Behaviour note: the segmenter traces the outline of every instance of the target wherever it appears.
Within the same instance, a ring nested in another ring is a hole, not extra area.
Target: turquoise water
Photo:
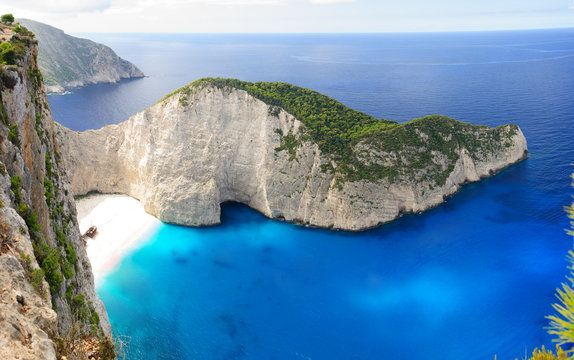
[[[115,333],[131,335],[130,359],[348,359],[492,359],[495,353],[502,359],[513,359],[536,345],[549,344],[550,339],[542,329],[546,322],[543,315],[551,313],[554,289],[565,274],[564,256],[568,244],[560,227],[546,222],[518,219],[510,203],[522,201],[520,194],[513,191],[512,177],[523,175],[524,166],[518,165],[495,180],[471,185],[443,206],[421,216],[407,216],[388,226],[358,234],[311,229],[270,220],[242,205],[230,204],[223,207],[223,225],[211,228],[193,229],[164,224],[141,249],[124,259],[118,269],[103,282],[98,290],[110,313]],[[542,242],[539,233],[548,236]]]
[[[102,35],[94,38],[114,47],[119,54],[139,65],[149,78],[112,85],[93,86],[78,90],[69,96],[49,97],[55,119],[77,130],[118,122],[179,86],[202,76],[224,76],[245,79],[286,81],[325,93],[349,106],[391,120],[404,121],[427,114],[441,113],[463,121],[496,126],[511,122],[520,125],[527,138],[532,157],[489,180],[469,185],[440,207],[422,215],[410,215],[378,229],[361,233],[332,232],[272,221],[243,206],[231,203],[223,207],[223,225],[199,230],[163,224],[138,250],[128,255],[97,289],[106,305],[116,334],[131,336],[129,359],[494,359],[516,359],[540,345],[552,346],[545,317],[553,312],[554,292],[567,275],[566,254],[573,242],[563,231],[569,224],[562,207],[572,201],[570,182],[574,152],[572,147],[574,112],[574,29],[546,31],[439,34],[330,35]]]

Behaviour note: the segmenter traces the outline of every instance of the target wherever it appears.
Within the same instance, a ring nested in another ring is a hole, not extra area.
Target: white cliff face
[[[520,129],[516,129],[509,142],[501,151],[485,155],[483,160],[475,160],[464,147],[458,150],[459,158],[443,186],[438,186],[407,179],[391,182],[387,179],[336,183],[336,174],[321,172],[321,165],[331,161],[312,143],[303,141],[297,149],[296,157],[291,160],[288,151],[277,151],[281,141],[278,132],[298,134],[302,123],[283,110],[275,117],[269,106],[241,90],[208,86],[195,93],[189,101],[182,99],[182,94],[178,93],[135,115],[126,122],[80,133],[58,126],[55,131],[60,141],[74,194],[83,194],[93,190],[107,193],[124,193],[139,199],[147,211],[165,222],[194,226],[218,224],[220,220],[220,204],[227,201],[244,203],[269,217],[321,227],[360,230],[391,221],[406,212],[419,212],[438,205],[459,189],[462,184],[486,177],[524,158],[527,151],[526,142]]]

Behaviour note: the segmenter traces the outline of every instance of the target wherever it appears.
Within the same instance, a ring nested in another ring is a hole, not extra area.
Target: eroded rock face
[[[55,347],[48,334],[55,335],[57,331],[57,315],[52,309],[49,300],[40,296],[34,289],[27,279],[26,272],[17,258],[11,254],[0,256],[0,282],[2,286],[0,290],[0,336],[0,359],[56,359]]]
[[[111,328],[104,305],[95,292],[93,275],[77,223],[75,204],[59,145],[54,136],[54,123],[37,65],[37,43],[32,36],[23,36],[16,40],[22,50],[16,61],[16,65],[0,66],[0,358],[6,359],[49,359],[56,359],[55,344],[51,341],[57,336],[65,338],[75,330],[80,329],[111,334]],[[34,275],[41,267],[45,269],[46,278],[52,283],[46,282],[40,274],[34,281]],[[83,309],[92,318],[81,317]],[[50,267],[46,261],[50,256],[52,263]]]
[[[66,89],[80,87],[88,84],[107,83],[117,83],[120,79],[139,78],[144,76],[143,72],[133,64],[121,58],[110,48],[102,44],[96,43],[90,40],[74,37],[66,34],[61,30],[45,24],[27,19],[19,19],[20,22],[34,33],[39,41],[39,65],[45,79],[47,91],[51,93],[61,93]]]
[[[93,190],[105,193],[124,193],[139,199],[147,211],[165,222],[194,226],[218,224],[220,220],[220,203],[233,200],[247,205],[270,217],[321,227],[351,230],[363,230],[392,220],[406,212],[419,212],[441,204],[447,196],[454,194],[464,183],[479,180],[525,158],[527,151],[526,141],[518,126],[507,126],[501,130],[502,137],[497,151],[485,152],[473,157],[465,147],[458,148],[458,159],[444,183],[439,186],[416,180],[419,174],[392,181],[387,179],[338,182],[336,173],[322,171],[322,165],[330,162],[329,157],[321,153],[317,145],[302,138],[294,157],[286,151],[279,151],[281,133],[298,133],[303,124],[285,111],[278,111],[241,90],[209,86],[196,90],[191,100],[178,93],[135,115],[124,123],[79,133],[57,125],[56,135],[63,147],[64,160],[70,171],[70,180],[74,194],[83,194]],[[476,128],[477,136],[491,137],[492,128]],[[435,166],[447,167],[443,154],[435,154]],[[401,153],[385,155],[400,157]],[[369,145],[357,144],[370,150]]]

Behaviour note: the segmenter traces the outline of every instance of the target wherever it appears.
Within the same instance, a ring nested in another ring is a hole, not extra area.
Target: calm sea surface
[[[402,122],[429,114],[444,114],[466,122],[496,126],[507,123],[518,123],[525,134],[531,154],[529,159],[488,180],[468,186],[442,206],[422,215],[411,215],[377,229],[357,234],[305,228],[270,220],[242,205],[223,205],[223,225],[199,230],[163,224],[139,249],[128,255],[97,289],[108,309],[115,333],[131,337],[129,359],[487,359],[516,359],[540,345],[552,346],[545,316],[553,313],[554,292],[567,275],[566,254],[573,242],[563,231],[569,224],[562,207],[571,202],[570,174],[574,160],[574,29],[561,30],[440,34],[331,35],[85,35],[113,47],[119,55],[137,64],[149,77],[113,85],[88,86],[65,96],[49,96],[55,119],[74,130],[98,128],[106,124],[121,122],[184,84],[204,76],[232,77],[250,81],[285,81],[322,92],[349,106],[372,115]]]

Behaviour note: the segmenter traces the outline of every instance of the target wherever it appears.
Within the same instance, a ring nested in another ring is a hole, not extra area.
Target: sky
[[[323,33],[460,31],[529,29],[574,27],[574,0],[0,0],[0,13],[13,13],[16,18],[27,18],[46,23],[64,30],[68,33],[144,32],[211,33]]]

